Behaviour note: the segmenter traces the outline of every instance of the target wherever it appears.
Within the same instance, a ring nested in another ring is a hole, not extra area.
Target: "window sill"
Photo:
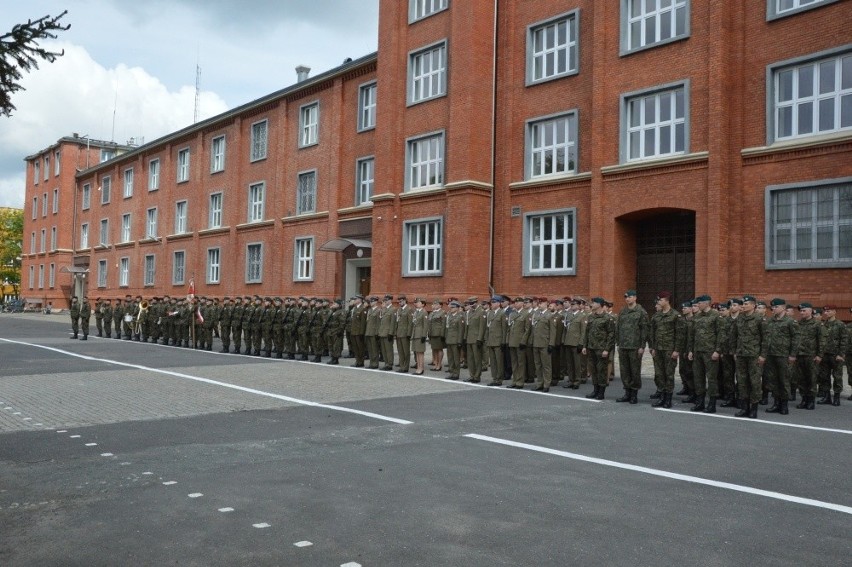
[[[345,208],[337,209],[337,215],[347,215],[352,213],[363,212],[369,212],[373,207],[373,202],[363,204]],[[369,216],[364,218],[370,218]]]
[[[184,232],[186,233],[175,234],[166,236],[166,240],[168,241],[172,241],[190,238],[193,236],[193,232]]]
[[[327,218],[330,216],[328,210],[323,212],[307,213],[299,215],[295,215],[287,217],[281,218],[282,224],[288,224]]]
[[[199,237],[221,234],[230,232],[230,227],[226,226],[221,227],[216,227],[198,231]]]
[[[400,200],[421,198],[431,196],[443,193],[446,191],[445,186],[440,186],[411,190],[409,189],[399,195]]]
[[[601,167],[601,174],[605,176],[614,174],[665,167],[669,166],[702,162],[706,162],[709,157],[709,152],[704,151],[670,157],[658,158],[651,158],[644,160],[609,166]]]
[[[563,175],[541,177],[519,182],[509,183],[509,189],[511,190],[540,187],[557,185],[567,183],[576,183],[590,181],[592,177],[591,171],[582,173]]]
[[[830,146],[836,144],[841,144],[852,143],[852,131],[845,131],[788,140],[774,143],[768,146],[745,148],[741,150],[741,156],[746,159],[802,150],[818,148]]]
[[[650,50],[659,47],[686,40],[690,38],[690,32],[688,31],[683,35],[671,38],[661,41],[629,49],[620,48],[619,56],[624,57]],[[689,18],[689,13],[687,13],[687,18]]]
[[[130,241],[126,242],[116,243],[114,246],[115,249],[119,249],[128,248],[135,246],[136,242],[134,241]]]
[[[142,245],[156,244],[161,242],[163,238],[157,237],[148,237],[138,241],[139,244]]]
[[[252,222],[239,224],[235,226],[237,232],[268,227],[273,226],[275,222],[273,218],[269,220],[258,221]]]

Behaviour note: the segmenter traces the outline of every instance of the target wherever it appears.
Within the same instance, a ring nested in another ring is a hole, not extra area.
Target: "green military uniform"
[[[227,353],[230,351],[232,324],[235,308],[232,300],[226,296],[223,300],[223,305],[219,320],[220,324],[220,330],[222,346],[220,352]]]
[[[374,369],[378,369],[381,349],[380,344],[379,326],[382,309],[379,305],[377,297],[368,297],[369,307],[366,311],[364,327],[364,336],[368,355],[370,363],[369,368]]]
[[[658,304],[662,302],[663,308],[655,313],[650,322],[649,343],[655,370],[656,387],[660,394],[659,398],[652,407],[670,408],[674,391],[674,382],[675,368],[681,353],[685,350],[687,326],[683,316],[674,309],[667,303],[671,297],[670,292],[661,292],[657,298]],[[715,405],[706,409],[710,412],[715,412]]]
[[[275,316],[275,310],[269,297],[266,297],[263,302],[263,305],[260,311],[260,329],[261,341],[256,347],[258,354],[263,351],[263,356],[268,358],[272,356],[273,346],[273,328]]]
[[[597,297],[592,300],[593,304],[593,312],[587,318],[584,338],[583,339],[584,349],[589,358],[589,363],[592,375],[594,391],[585,397],[592,399],[603,400],[608,383],[608,363],[615,347],[616,324],[613,318],[603,310],[603,306],[606,302],[603,298]]]
[[[788,402],[791,396],[790,381],[790,366],[795,363],[798,346],[798,330],[795,321],[786,315],[784,307],[786,303],[783,299],[777,298],[772,300],[773,316],[766,321],[762,356],[765,360],[764,367],[768,373],[770,390],[773,396],[773,406],[767,409],[766,413],[779,413],[783,415],[788,414]]]
[[[509,315],[507,319],[507,328],[508,344],[512,369],[512,382],[509,388],[523,389],[527,376],[527,366],[526,359],[528,351],[527,346],[530,341],[531,326],[530,313],[521,307],[523,298],[516,298],[515,303],[516,307]]]
[[[460,304],[456,301],[449,302],[450,310],[447,314],[445,324],[444,341],[446,345],[447,351],[449,374],[448,378],[452,380],[458,380],[460,376],[460,351],[464,343],[465,329],[465,314],[459,310]]]
[[[233,352],[237,354],[241,353],[242,331],[242,327],[245,309],[245,306],[242,298],[236,296],[231,319],[231,326],[232,338],[234,346]]]
[[[325,324],[326,340],[328,345],[330,356],[329,364],[335,365],[339,363],[343,348],[343,342],[346,326],[347,313],[342,307],[342,300],[337,300],[332,303],[328,318]]]
[[[708,394],[714,401],[718,396],[718,361],[725,339],[722,330],[721,318],[718,312],[710,308],[710,296],[704,295],[696,298],[699,304],[699,312],[695,314],[692,321],[691,334],[687,339],[687,348],[692,357],[693,367],[694,395],[685,401],[694,401],[694,405],[691,411],[702,411],[706,409],[704,396]]]
[[[310,306],[309,301],[305,298],[301,298],[300,305],[296,320],[296,332],[298,337],[297,346],[300,360],[307,361],[310,348],[310,331],[311,319],[314,315],[314,311]]]
[[[433,354],[433,358],[432,363],[436,370],[441,370],[443,354],[445,347],[446,313],[438,299],[434,301],[432,310],[428,316],[428,338]],[[437,354],[437,359],[434,358]]]
[[[283,346],[285,355],[288,360],[294,360],[296,351],[296,319],[298,315],[298,309],[293,298],[287,297],[285,301],[283,324]]]
[[[381,308],[379,324],[379,340],[381,349],[381,353],[384,363],[383,370],[393,370],[394,356],[394,343],[396,332],[396,316],[395,311],[392,305],[392,296],[386,294],[383,308]]]
[[[283,359],[284,347],[284,323],[286,315],[286,307],[282,304],[282,300],[276,297],[273,301],[272,343],[272,347],[276,358]]]
[[[488,352],[490,361],[491,385],[501,386],[504,379],[504,368],[502,351],[502,347],[506,339],[507,327],[507,319],[504,310],[500,308],[501,299],[497,297],[493,297],[491,301],[491,309],[486,312],[486,330],[484,339]]]
[[[82,303],[80,307],[80,329],[83,335],[80,340],[86,340],[89,333],[89,323],[92,311],[87,297],[84,296]]]
[[[486,328],[486,313],[475,297],[471,297],[466,301],[469,307],[465,314],[465,331],[466,359],[468,367],[469,377],[466,382],[479,383],[481,379],[482,367],[482,350],[484,343]]]
[[[735,415],[739,417],[756,418],[758,404],[762,396],[762,371],[758,358],[764,350],[764,321],[753,310],[749,310],[756,302],[752,296],[743,296],[744,305],[743,311],[737,318],[731,329],[732,337],[735,344],[735,352],[741,410]]]
[[[720,355],[718,367],[718,381],[719,397],[725,399],[729,403],[735,401],[737,396],[736,392],[735,375],[735,363],[733,353],[733,348],[730,342],[730,329],[734,320],[730,314],[730,305],[726,304],[723,312],[720,308],[720,331],[725,338]]]
[[[106,300],[102,306],[103,322],[103,336],[107,338],[111,338],[112,334],[113,308],[111,304],[111,300]]]
[[[649,325],[649,318],[647,312],[641,305],[634,303],[631,307],[630,303],[622,309],[618,316],[616,326],[616,343],[618,347],[621,380],[624,388],[624,395],[616,401],[624,402],[637,403],[637,394],[642,385],[641,376],[641,367],[644,350],[648,343]],[[636,298],[636,290],[628,290],[625,294],[625,299]]]
[[[573,389],[578,389],[580,384],[586,382],[585,369],[582,339],[588,315],[584,311],[582,307],[582,300],[576,298],[571,300],[571,308],[566,317],[566,323],[563,340],[566,352],[566,367],[569,386]]]
[[[96,322],[96,328],[98,333],[98,337],[103,337],[103,304],[100,298],[97,298],[95,302],[94,309],[94,314]]]
[[[117,298],[116,300],[116,304],[113,309],[113,325],[115,329],[115,334],[117,339],[121,339],[122,334],[121,333],[124,315],[125,313],[125,308],[122,304],[122,300]]]
[[[396,317],[395,336],[396,347],[399,359],[399,367],[398,371],[402,373],[408,372],[411,361],[411,341],[413,317],[413,309],[408,305],[406,296],[400,295],[398,298],[400,306],[395,313]]]
[[[687,301],[682,304],[682,309],[681,313],[684,318],[687,338],[687,345],[680,354],[678,364],[679,375],[681,379],[682,389],[674,395],[685,395],[690,396],[694,401],[694,374],[692,361],[689,356],[688,340],[694,331],[693,323],[694,317],[693,309],[691,301]]]
[[[71,319],[71,323],[73,335],[71,338],[76,339],[78,338],[79,329],[80,311],[80,305],[77,297],[75,296],[71,298],[71,303],[69,311]]]
[[[800,409],[815,409],[815,399],[817,394],[818,384],[817,366],[821,360],[821,356],[824,351],[824,336],[821,325],[813,316],[813,309],[810,303],[802,303],[798,306],[801,313],[801,317],[798,324],[798,339],[799,339],[796,365],[799,372],[799,385],[802,395],[802,400],[796,407]]]
[[[847,330],[844,324],[835,317],[834,313],[836,309],[832,306],[826,306],[823,311],[828,313],[829,317],[824,321],[825,336],[824,351],[822,359],[819,365],[819,391],[825,395],[816,403],[825,405],[831,404],[839,407],[841,393],[843,389],[842,379],[843,375],[844,356],[847,349]]]
[[[354,304],[351,310],[348,327],[351,343],[350,347],[353,352],[355,359],[354,367],[364,367],[367,348],[365,339],[367,320],[369,307],[362,296],[359,295],[354,297]]]

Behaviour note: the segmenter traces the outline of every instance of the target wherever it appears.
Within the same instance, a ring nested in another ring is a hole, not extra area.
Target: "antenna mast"
[[[198,119],[199,101],[200,93],[201,68],[197,61],[196,70],[196,78],[195,93],[194,114],[194,118],[193,123],[197,123]]]

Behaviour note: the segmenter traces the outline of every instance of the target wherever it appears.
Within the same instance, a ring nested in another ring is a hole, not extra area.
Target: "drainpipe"
[[[495,203],[496,181],[496,154],[497,132],[496,134],[497,122],[496,110],[497,102],[497,60],[499,0],[494,0],[494,11],[492,57],[492,125],[491,171],[491,182],[492,188],[490,198],[489,252],[489,292],[493,296],[495,292],[493,287],[494,279],[494,264],[495,242],[494,236],[495,224]]]

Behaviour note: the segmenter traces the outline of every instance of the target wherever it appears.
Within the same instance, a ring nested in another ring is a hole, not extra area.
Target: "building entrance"
[[[664,214],[640,220],[636,224],[637,250],[637,301],[646,308],[649,314],[653,314],[656,294],[664,289],[673,293],[672,305],[679,309],[680,303],[694,297],[695,291],[695,212],[682,211]]]

